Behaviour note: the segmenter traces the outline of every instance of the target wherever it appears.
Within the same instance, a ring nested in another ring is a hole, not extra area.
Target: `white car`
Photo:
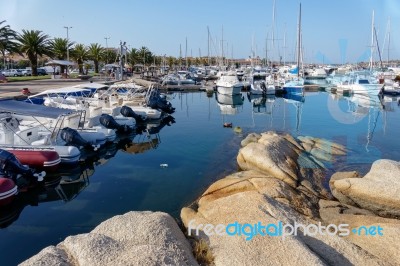
[[[4,76],[9,77],[11,77],[15,76],[13,77],[21,76],[23,75],[21,71],[17,69],[7,69],[9,70],[4,70],[3,73]]]
[[[31,76],[32,74],[32,70],[30,69],[24,69],[21,71],[23,76]]]

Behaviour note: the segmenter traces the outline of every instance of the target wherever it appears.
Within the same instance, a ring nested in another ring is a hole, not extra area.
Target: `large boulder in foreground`
[[[192,254],[190,245],[179,228],[175,221],[170,215],[160,212],[130,212],[123,215],[116,216],[102,223],[89,233],[74,236],[70,236],[56,246],[51,246],[44,249],[39,253],[21,264],[22,265],[198,265]]]
[[[319,210],[320,215],[325,224],[348,224],[350,230],[356,229],[356,231],[349,234],[346,239],[372,254],[380,258],[384,261],[390,262],[394,265],[400,265],[400,256],[397,255],[400,248],[399,233],[400,235],[400,220],[381,217],[377,216],[370,211],[335,201],[320,200],[319,205],[320,209]],[[378,230],[372,231],[366,230],[366,228],[376,228],[381,228],[381,234],[378,233]]]
[[[296,235],[281,237],[283,236],[256,235],[247,240],[246,234],[231,236],[227,235],[209,234],[210,226],[226,225],[238,223],[242,225],[246,224],[253,225],[261,222],[264,226],[268,224],[279,225],[279,223],[288,224],[300,223],[305,225],[318,224],[313,199],[284,182],[270,175],[266,175],[256,171],[244,171],[230,175],[223,179],[219,180],[209,187],[196,204],[191,207],[183,208],[181,212],[182,221],[188,230],[188,234],[198,239],[202,239],[207,242],[214,257],[214,264],[219,265],[386,265],[379,258],[336,235],[331,236],[325,235],[309,235],[305,236],[300,232]],[[247,227],[247,233],[252,232]],[[267,230],[272,233],[275,229]]]
[[[334,160],[334,156],[345,154],[345,147],[327,140],[309,137],[299,137],[296,139],[287,134],[282,135],[274,132],[267,132],[260,134],[249,134],[242,142],[242,147],[239,151],[237,158],[238,166],[244,170],[255,170],[283,181],[294,188],[301,186],[307,189],[310,193],[320,197],[330,198],[330,194],[324,186],[325,176],[324,160],[330,162]]]
[[[341,203],[360,207],[373,212],[378,215],[392,217],[400,217],[400,162],[382,159],[374,162],[369,172],[362,178],[355,173],[350,172],[338,173],[332,176],[330,183],[331,190],[333,194]]]

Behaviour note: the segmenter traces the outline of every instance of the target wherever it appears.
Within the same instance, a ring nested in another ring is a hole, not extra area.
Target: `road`
[[[20,96],[22,88],[28,88],[32,94],[40,92],[48,89],[52,89],[66,87],[90,82],[91,81],[76,79],[47,79],[43,80],[36,80],[16,82],[0,83],[0,98],[7,98],[11,97]],[[103,81],[92,81],[101,83]]]

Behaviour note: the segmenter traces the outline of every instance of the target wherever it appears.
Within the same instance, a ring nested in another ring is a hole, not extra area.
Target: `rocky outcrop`
[[[362,178],[354,172],[346,173],[338,173],[331,178],[330,185],[333,195],[342,203],[359,207],[373,212],[381,216],[400,217],[400,163],[398,162],[387,160],[378,160],[372,164],[371,170]]]
[[[294,188],[301,186],[310,193],[316,196],[326,198],[330,198],[330,194],[325,187],[323,183],[325,179],[325,171],[323,161],[333,161],[335,155],[345,155],[345,147],[326,140],[309,137],[299,137],[296,139],[289,135],[281,135],[274,132],[267,132],[260,134],[249,134],[242,142],[242,147],[238,153],[237,160],[239,167],[244,170],[255,170],[274,177],[283,181]]]
[[[192,254],[190,245],[174,220],[171,216],[165,213],[157,212],[130,212],[123,215],[116,216],[102,223],[89,233],[74,236],[70,236],[56,246],[51,246],[44,249],[39,253],[21,264],[22,265],[198,265]]]
[[[324,187],[325,163],[334,161],[336,156],[345,155],[344,147],[326,140],[308,137],[293,138],[289,135],[282,135],[272,132],[260,134],[250,134],[241,142],[242,146],[237,157],[237,162],[243,171],[231,175],[212,184],[194,205],[181,210],[181,218],[191,235],[208,243],[216,265],[353,265],[400,265],[397,253],[400,247],[400,243],[397,239],[400,232],[400,222],[397,218],[399,209],[400,173],[399,163],[382,159],[374,163],[371,170],[366,176],[362,177],[356,172],[337,173],[331,177],[329,185],[333,195],[340,201],[328,200],[329,194]],[[287,236],[266,234],[267,229],[259,231],[255,226],[260,224],[272,226],[281,223],[287,226],[288,232],[300,224],[297,234]],[[220,224],[225,226],[225,231],[215,231]],[[309,225],[315,233],[306,228],[300,225]],[[331,230],[320,231],[321,226]],[[348,230],[339,229],[339,225]],[[246,229],[241,231],[239,225]]]
[[[208,224],[215,226],[219,224],[227,225],[236,223],[253,225],[260,222],[264,225],[271,224],[276,225],[280,222],[290,224],[298,223],[307,224],[318,224],[317,216],[313,210],[317,209],[311,199],[283,181],[256,171],[243,171],[229,176],[211,185],[198,201],[196,206],[182,209],[181,214],[182,221],[188,229],[188,233],[206,241],[209,245],[214,256],[215,265],[323,265],[327,264],[338,265],[381,265],[380,261],[376,256],[337,236],[318,235],[312,236],[304,236],[300,233],[296,236],[262,236],[258,234],[247,241],[245,234],[232,236],[212,234],[206,234],[204,226]],[[197,227],[199,235],[195,236]]]
[[[387,218],[376,216],[373,212],[335,201],[331,201],[321,200],[319,203],[319,212],[322,220],[327,224],[348,224],[351,231],[352,229],[358,230],[345,237],[348,240],[372,254],[380,258],[384,261],[393,263],[395,265],[400,265],[400,258],[398,255],[400,244],[398,240],[398,235],[400,232],[400,220]],[[378,226],[382,228],[380,236],[377,230],[371,231],[363,228],[378,228]]]

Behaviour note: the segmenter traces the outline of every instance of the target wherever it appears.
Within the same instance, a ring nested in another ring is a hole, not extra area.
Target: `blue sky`
[[[179,56],[180,44],[182,48],[182,56],[185,56],[185,41],[187,37],[188,49],[186,54],[196,56],[207,55],[208,26],[214,44],[210,48],[212,56],[221,52],[220,45],[223,33],[225,56],[244,59],[250,56],[252,49],[261,57],[265,57],[266,38],[272,39],[272,14],[273,0],[203,0],[199,1],[185,0],[147,0],[85,1],[71,0],[65,1],[43,0],[0,0],[0,21],[5,20],[14,30],[31,29],[40,30],[52,37],[66,37],[66,30],[63,26],[73,26],[69,31],[69,36],[72,41],[85,44],[96,43],[106,46],[105,37],[109,37],[108,46],[117,46],[122,39],[131,48],[145,46],[158,55],[165,55]],[[390,40],[390,59],[399,59],[400,29],[395,26],[400,25],[400,0],[302,0],[302,25],[304,56],[306,62],[325,63],[355,62],[368,59],[368,52],[371,39],[371,26],[372,10],[375,10],[375,23],[379,44],[385,61],[387,57],[388,37],[383,48],[389,16],[391,21]],[[276,0],[274,47],[271,40],[267,42],[269,56],[276,60],[285,55],[286,60],[293,59],[295,50],[298,13],[300,0]],[[286,39],[286,49],[283,48],[283,39]]]

